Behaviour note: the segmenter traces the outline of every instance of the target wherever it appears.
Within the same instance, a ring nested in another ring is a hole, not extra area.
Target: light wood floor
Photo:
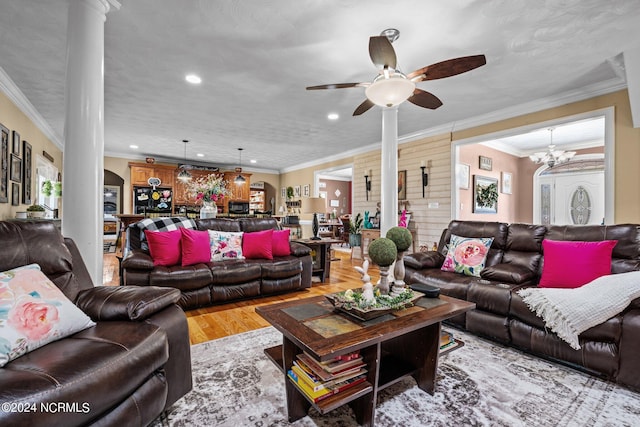
[[[285,301],[307,298],[328,293],[338,292],[346,289],[360,287],[362,283],[360,279],[360,275],[352,266],[361,265],[362,260],[350,258],[350,253],[336,250],[333,256],[338,259],[331,262],[331,277],[326,279],[324,283],[314,282],[311,288],[297,292],[293,292],[275,296],[253,299],[187,311],[186,313],[190,334],[190,342],[194,344],[256,329],[269,326],[267,322],[254,312],[256,306]],[[119,285],[118,264],[115,254],[104,254],[103,285]],[[376,266],[370,266],[369,273],[374,279],[380,276]]]

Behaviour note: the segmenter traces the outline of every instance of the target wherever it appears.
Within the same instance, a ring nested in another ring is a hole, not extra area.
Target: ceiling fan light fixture
[[[397,71],[387,77],[383,74],[379,75],[370,86],[365,89],[366,97],[375,104],[384,107],[391,107],[400,104],[408,99],[413,93],[415,89],[415,83],[407,78],[401,73]]]

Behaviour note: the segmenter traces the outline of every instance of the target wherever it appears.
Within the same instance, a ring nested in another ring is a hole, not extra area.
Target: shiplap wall
[[[406,206],[407,211],[411,213],[411,219],[417,231],[416,250],[421,245],[425,245],[430,249],[434,242],[438,242],[443,229],[446,228],[451,219],[451,134],[446,134],[401,144],[399,146],[398,171],[406,170],[407,197],[405,201],[399,201],[399,210]],[[381,187],[380,172],[381,154],[379,149],[354,157],[353,186],[354,198],[353,213],[369,211],[373,216],[380,199],[380,191]],[[429,176],[429,182],[425,190],[425,198],[422,197],[422,182],[420,165],[423,160],[428,166],[425,171]],[[372,186],[368,201],[366,200],[364,175],[371,169]]]

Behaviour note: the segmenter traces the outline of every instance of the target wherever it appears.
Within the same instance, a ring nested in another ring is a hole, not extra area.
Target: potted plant
[[[357,213],[354,219],[350,221],[349,228],[349,243],[351,247],[361,246],[361,234],[360,234],[362,227],[363,219],[360,213]]]
[[[293,187],[289,186],[286,189],[286,196],[288,200],[292,200],[294,196],[294,191]]]
[[[45,208],[40,205],[35,204],[30,206],[27,209],[27,216],[30,218],[44,218],[45,214]]]
[[[52,195],[53,191],[53,183],[49,180],[45,180],[42,185],[41,190],[41,192],[44,196],[49,197]]]

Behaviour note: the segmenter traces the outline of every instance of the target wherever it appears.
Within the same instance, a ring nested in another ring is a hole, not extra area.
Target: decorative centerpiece
[[[407,286],[404,281],[405,271],[403,258],[406,251],[412,244],[412,237],[410,232],[406,227],[397,226],[389,229],[386,234],[386,237],[394,242],[397,250],[397,256],[394,271],[394,282],[392,288],[392,294],[397,294]]]
[[[215,218],[217,214],[217,209],[216,202],[221,201],[230,193],[227,187],[227,182],[224,180],[222,175],[216,174],[211,174],[195,179],[187,183],[187,191],[191,197],[195,198],[196,201],[202,201],[202,207],[200,211],[200,218]]]
[[[367,272],[369,264],[367,260],[365,260],[362,267],[353,267],[362,274],[363,289],[351,289],[338,293],[326,295],[326,298],[338,309],[361,320],[366,321],[409,306],[413,305],[413,302],[423,296],[421,293],[412,291],[409,287],[397,295],[383,295],[379,287],[374,288],[371,282],[371,279]]]
[[[381,276],[378,288],[383,295],[387,295],[389,292],[388,274],[389,266],[396,260],[397,254],[397,249],[395,244],[391,239],[383,237],[375,240],[369,245],[369,256],[373,262],[379,266]]]

